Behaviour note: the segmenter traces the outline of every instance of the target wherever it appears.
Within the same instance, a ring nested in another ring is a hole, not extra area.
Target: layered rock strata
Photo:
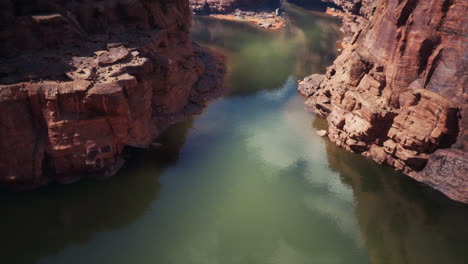
[[[187,0],[166,1],[162,0],[107,0],[103,1],[29,0],[13,1],[1,1],[0,22],[0,112],[0,186],[17,189],[38,187],[54,180],[65,183],[70,182],[82,177],[111,176],[123,165],[122,152],[126,146],[147,147],[157,135],[170,125],[200,111],[203,104],[221,91],[221,82],[224,69],[220,57],[211,55],[191,41],[189,34],[191,11]]]
[[[346,2],[351,6],[358,2],[361,19],[365,22],[355,24],[354,34],[345,50],[328,70],[325,76],[314,75],[300,82],[299,90],[309,98],[306,103],[310,109],[327,118],[329,139],[347,150],[363,155],[381,163],[390,165],[412,177],[439,190],[452,199],[468,203],[468,125],[466,57],[468,30],[468,2],[461,0],[431,0],[427,1],[409,0],[379,0],[370,9],[367,1],[333,1],[347,8]]]

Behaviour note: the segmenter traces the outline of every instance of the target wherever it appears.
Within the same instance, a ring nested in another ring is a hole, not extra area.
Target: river
[[[268,31],[246,24],[201,17],[194,17],[192,32],[195,41],[225,55],[227,64],[226,84],[230,91],[225,96],[210,103],[201,115],[173,126],[156,140],[163,146],[153,150],[131,150],[125,168],[109,181],[89,180],[66,186],[55,185],[29,192],[0,195],[0,261],[6,264],[82,264],[130,264],[319,264],[336,263],[411,264],[468,263],[468,207],[450,200],[436,191],[386,167],[340,149],[314,132],[325,127],[324,120],[304,111],[303,99],[297,92],[297,80],[311,73],[323,73],[338,54],[337,41],[341,39],[339,19],[289,5],[287,9],[288,22],[282,30]]]

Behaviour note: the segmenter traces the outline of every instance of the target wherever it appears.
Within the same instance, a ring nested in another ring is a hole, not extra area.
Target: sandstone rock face
[[[428,184],[440,190],[452,199],[468,203],[468,170],[466,165],[468,144],[467,133],[468,126],[466,60],[465,51],[467,47],[468,25],[468,2],[461,0],[431,0],[427,1],[409,0],[381,0],[376,2],[376,8],[366,8],[366,1],[361,1],[360,10],[372,10],[359,14],[365,22],[355,24],[354,34],[347,47],[328,70],[323,80],[318,84],[307,81],[300,84],[300,91],[306,90],[307,102],[308,107],[327,118],[329,127],[329,138],[339,146],[373,159],[378,162],[391,165],[417,180]],[[360,1],[335,1],[352,4]],[[356,10],[348,12],[356,14]]]
[[[236,9],[251,10],[272,8],[276,8],[280,6],[280,0],[190,0],[190,4],[192,9],[195,13],[203,14],[216,13],[228,13],[232,12]]]
[[[116,0],[97,1],[35,0],[1,1],[0,29],[0,112],[0,186],[17,189],[38,187],[54,180],[65,183],[73,181],[80,177],[111,176],[123,165],[122,152],[126,146],[147,147],[157,135],[169,125],[199,111],[204,103],[219,92],[224,69],[220,58],[209,54],[190,40],[189,33],[191,15],[188,0],[165,1],[161,0],[142,0],[138,1]]]

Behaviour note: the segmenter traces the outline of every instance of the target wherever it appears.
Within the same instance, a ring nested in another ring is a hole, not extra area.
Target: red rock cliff
[[[354,24],[354,35],[343,52],[329,69],[325,77],[314,75],[301,82],[299,90],[309,98],[307,103],[312,110],[327,118],[329,127],[329,138],[341,147],[373,159],[378,162],[391,165],[406,174],[439,190],[452,199],[468,203],[468,123],[466,57],[468,30],[468,2],[463,0],[378,0],[369,10],[368,1],[333,1],[338,4],[360,2],[358,10],[366,10],[365,14],[348,10],[353,15],[360,15],[365,22]]]
[[[213,96],[213,92],[218,90],[223,69],[217,58],[208,54],[190,40],[189,33],[191,11],[187,0],[141,0],[137,1],[119,0],[94,1],[90,0],[71,1],[61,0],[2,0],[0,4],[0,118],[0,186],[15,188],[28,188],[40,186],[53,180],[68,182],[77,179],[72,175],[113,175],[123,163],[121,153],[126,146],[145,147],[167,126],[200,110],[200,105]]]

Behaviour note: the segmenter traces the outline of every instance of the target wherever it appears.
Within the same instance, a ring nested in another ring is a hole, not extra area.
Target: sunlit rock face
[[[466,48],[468,29],[468,20],[465,15],[468,10],[468,2],[461,0],[448,1],[440,0],[423,1],[413,0],[406,1],[388,0],[376,1],[370,13],[360,14],[364,22],[353,25],[354,35],[343,52],[329,69],[323,80],[317,84],[311,84],[306,80],[302,82],[301,89],[310,97],[307,103],[310,108],[328,119],[330,139],[341,147],[373,159],[378,162],[391,165],[419,181],[426,183],[441,191],[452,199],[468,203],[468,141],[466,133],[468,126],[467,118],[466,69],[467,61],[464,52]],[[366,6],[366,1],[362,1],[361,10],[369,10]]]
[[[121,154],[125,146],[145,147],[170,124],[179,121],[200,110],[202,104],[218,91],[221,77],[224,70],[219,58],[212,56],[191,41],[189,34],[191,11],[187,0],[168,1],[158,0],[128,1],[123,0],[85,1],[44,0],[1,1],[0,26],[0,110],[0,186],[10,188],[28,188],[40,186],[54,180],[66,183],[81,177],[109,176],[115,173],[123,163]]]
[[[192,9],[195,13],[228,13],[234,11],[235,9],[252,10],[264,9],[273,8],[279,8],[281,0],[190,0],[190,4]]]

